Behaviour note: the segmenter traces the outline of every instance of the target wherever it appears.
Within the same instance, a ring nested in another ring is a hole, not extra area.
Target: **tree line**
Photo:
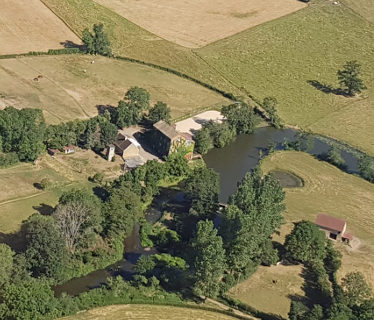
[[[144,123],[152,124],[160,120],[170,122],[170,109],[164,102],[157,102],[152,108],[150,105],[150,95],[145,89],[137,87],[132,87],[126,93],[124,99],[119,102],[118,108],[110,108],[99,115],[87,120],[76,120],[54,125],[46,125],[42,111],[38,109],[16,109],[12,107],[7,107],[0,111],[0,167],[11,165],[20,161],[35,161],[42,152],[47,148],[59,149],[62,150],[64,146],[73,145],[77,145],[85,149],[92,149],[98,152],[116,140],[118,128],[135,124]]]

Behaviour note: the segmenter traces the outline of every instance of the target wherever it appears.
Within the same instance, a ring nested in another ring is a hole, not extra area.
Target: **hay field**
[[[289,295],[296,295],[301,297],[305,296],[302,287],[304,281],[301,275],[303,267],[301,265],[295,266],[287,266],[279,265],[268,267],[260,266],[256,272],[248,279],[240,283],[229,291],[229,295],[263,312],[268,313],[276,314],[286,318],[290,307],[290,302]]]
[[[203,108],[225,104],[228,100],[217,94],[195,83],[163,71],[133,63],[100,57],[93,57],[82,55],[68,55],[64,56],[42,56],[0,60],[0,107],[11,105],[18,108],[28,107],[41,108],[48,123],[57,123],[62,121],[92,117],[98,113],[96,105],[108,105],[117,106],[118,102],[130,87],[137,86],[147,89],[151,93],[152,103],[163,100],[170,106],[173,118],[181,117]],[[38,81],[32,80],[39,75],[44,76]],[[92,59],[95,63],[91,64]]]
[[[127,19],[162,38],[190,48],[198,48],[221,39],[225,38],[252,27],[288,14],[301,9],[307,6],[298,0],[264,0],[260,1],[254,0],[238,0],[234,1],[218,0],[203,1],[199,0],[166,0],[154,2],[155,1],[140,0],[136,1],[128,0],[94,0],[97,2],[113,10]]]
[[[372,124],[374,120],[374,61],[373,57],[374,47],[374,26],[345,5],[333,5],[331,0],[314,0],[306,8],[292,14],[256,27],[198,50],[198,54],[210,64],[222,72],[224,76],[238,86],[242,86],[250,93],[261,100],[266,96],[275,96],[279,103],[278,112],[285,123],[330,136],[346,142],[374,155],[374,132]],[[362,66],[362,77],[368,89],[360,97],[348,98],[330,93],[324,93],[307,82],[314,80],[337,88],[338,84],[336,73],[347,60],[357,60]],[[367,7],[373,7],[372,1],[367,1]]]
[[[5,54],[26,53],[30,51],[46,51],[49,49],[63,48],[61,42],[70,41],[80,45],[80,39],[59,19],[39,0],[29,0],[25,1],[15,0],[0,0],[0,39],[1,43],[0,50],[0,55]]]
[[[66,320],[134,320],[149,320],[153,319],[162,320],[190,320],[194,319],[205,320],[234,320],[235,318],[218,313],[200,310],[186,308],[165,306],[149,305],[118,305],[114,306],[111,306],[90,310],[70,317],[62,318]]]
[[[212,68],[198,56],[189,49],[163,39],[149,32],[126,19],[112,10],[99,4],[92,0],[40,0],[44,3],[63,20],[64,20],[75,33],[81,34],[85,27],[91,28],[94,23],[103,23],[111,41],[114,54],[133,58],[149,62],[174,69],[187,74],[195,78],[213,85],[223,90],[237,94],[241,92],[222,76],[219,71]]]
[[[290,171],[303,179],[305,184],[303,188],[286,189],[286,211],[284,215],[286,222],[281,231],[281,237],[275,240],[282,242],[285,236],[292,228],[292,222],[299,221],[303,219],[315,221],[317,214],[323,212],[347,221],[347,231],[359,238],[361,245],[357,248],[353,248],[337,243],[337,246],[343,254],[343,261],[339,276],[344,276],[346,272],[357,270],[363,273],[374,289],[374,217],[373,213],[374,203],[374,185],[358,177],[343,172],[328,163],[319,161],[306,153],[292,152],[278,152],[265,159],[262,164],[263,171],[281,170]]]

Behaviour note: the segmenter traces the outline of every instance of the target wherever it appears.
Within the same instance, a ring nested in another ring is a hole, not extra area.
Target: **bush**
[[[11,152],[9,153],[0,153],[0,168],[4,168],[15,164],[19,162],[19,159],[16,153],[15,152]]]
[[[47,178],[43,178],[40,183],[40,186],[42,190],[47,190],[51,188],[52,186],[52,182],[51,180]]]
[[[96,183],[101,184],[103,180],[104,176],[105,175],[101,172],[99,172],[97,173],[89,179],[90,181]]]

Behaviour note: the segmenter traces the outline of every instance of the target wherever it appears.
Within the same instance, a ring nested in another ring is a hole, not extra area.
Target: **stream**
[[[271,142],[276,143],[276,149],[282,149],[281,143],[286,139],[290,141],[294,140],[299,131],[292,129],[276,129],[272,127],[263,127],[257,129],[252,135],[240,135],[227,146],[221,149],[213,149],[203,157],[208,167],[213,169],[220,174],[220,182],[221,188],[219,198],[219,202],[226,202],[231,194],[235,192],[237,184],[244,176],[247,172],[257,166],[261,157],[261,150],[265,151]],[[104,283],[108,277],[121,276],[126,279],[130,279],[133,273],[133,266],[141,255],[150,255],[158,252],[155,249],[145,250],[141,245],[139,233],[139,225],[136,225],[131,235],[124,240],[125,248],[124,259],[104,269],[95,271],[85,276],[79,278],[75,278],[65,283],[54,288],[55,294],[58,296],[65,292],[70,295],[77,295],[81,293],[100,286]],[[152,204],[146,211],[146,221],[154,223],[160,219],[162,215],[162,210],[164,202],[170,202],[183,203],[183,193],[170,189],[162,189],[160,193],[154,200]],[[353,153],[342,150],[340,156],[345,160],[348,172],[352,173],[356,173],[358,169],[358,156]],[[311,154],[316,155],[329,152],[330,146],[325,140],[317,136],[313,136],[314,144],[313,148],[308,152]]]

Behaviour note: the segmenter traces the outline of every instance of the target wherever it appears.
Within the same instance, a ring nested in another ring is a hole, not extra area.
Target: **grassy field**
[[[270,95],[276,97],[279,103],[279,114],[286,123],[294,125],[333,137],[359,147],[374,155],[374,131],[372,125],[374,118],[374,61],[373,57],[374,43],[374,25],[368,22],[345,5],[333,5],[330,1],[314,0],[307,8],[281,18],[253,28],[199,50],[198,53],[211,65],[220,70],[223,75],[238,86],[242,86],[249,92],[260,99]],[[348,60],[358,60],[362,65],[362,76],[368,88],[360,97],[348,98],[320,91],[307,82],[312,80],[337,87],[336,71]]]
[[[0,50],[0,55],[4,54],[25,53],[32,51],[45,51],[49,49],[63,48],[62,42],[69,41],[80,43],[79,38],[67,27],[39,0],[28,0],[27,3],[21,1],[9,0],[0,0],[0,39],[1,43]]]
[[[290,151],[286,152],[278,152],[264,159],[261,167],[265,173],[275,170],[288,171],[304,179],[304,187],[286,189],[286,203],[285,222],[280,231],[280,235],[275,235],[272,240],[283,243],[286,235],[291,232],[294,222],[304,220],[315,221],[317,214],[322,212],[346,220],[348,232],[359,238],[361,244],[355,248],[336,242],[335,246],[343,255],[342,264],[337,277],[342,278],[347,272],[358,271],[362,272],[370,285],[374,288],[374,216],[372,212],[374,205],[374,185],[358,177],[344,173],[328,163],[319,161],[305,153]],[[280,266],[260,267],[252,277],[233,288],[230,293],[234,297],[262,311],[286,316],[290,305],[290,299],[288,295],[305,295],[301,289],[303,279],[300,275],[301,266]],[[274,284],[273,280],[278,280]],[[271,300],[271,305],[267,302]]]
[[[54,123],[97,115],[97,105],[116,105],[130,87],[135,86],[143,87],[150,92],[153,103],[157,101],[164,101],[171,107],[172,117],[177,118],[206,107],[225,104],[227,100],[218,94],[192,82],[163,71],[133,63],[100,57],[95,57],[76,55],[68,55],[66,56],[42,56],[0,60],[0,106],[11,105],[17,107],[33,107],[42,109],[48,122]],[[42,74],[43,78],[38,81],[32,79]],[[93,58],[95,63],[91,64]]]
[[[141,320],[148,320],[152,319],[163,320],[232,320],[236,319],[236,318],[213,312],[185,308],[164,306],[136,305],[119,305],[115,306],[112,306],[95,309],[62,319],[69,320],[123,320],[130,320],[134,319]]]
[[[265,172],[276,170],[290,171],[303,179],[305,184],[303,188],[286,189],[286,206],[285,219],[287,223],[282,229],[280,240],[281,243],[283,238],[292,228],[292,222],[299,221],[303,219],[315,221],[317,214],[322,212],[345,220],[347,224],[347,230],[360,240],[361,244],[357,249],[336,243],[343,254],[343,263],[340,275],[356,269],[364,273],[374,289],[374,217],[373,213],[374,203],[374,185],[358,177],[343,172],[328,163],[319,161],[307,154],[295,152],[280,152],[274,154],[263,161],[262,168]]]
[[[255,274],[248,279],[240,283],[229,292],[230,296],[238,299],[263,312],[277,314],[286,317],[290,307],[290,302],[289,295],[305,296],[303,290],[302,292],[303,279],[301,275],[302,270],[302,266],[289,266],[277,265],[279,266],[263,267],[259,267]]]
[[[281,2],[274,0],[265,0],[261,1],[251,0],[237,0],[234,2],[230,2],[223,0],[212,0],[208,1],[192,0],[165,0],[161,2],[152,2],[145,0],[132,1],[130,0],[94,0],[97,2],[109,8],[147,30],[163,38],[189,48],[196,48],[204,46],[210,43],[230,36],[259,24],[269,21],[298,10],[304,8],[306,5],[299,1],[293,0],[285,0]]]
[[[75,154],[67,155],[57,155],[54,159],[47,155],[42,156],[35,165],[29,164],[21,164],[0,170],[0,184],[2,187],[0,195],[0,233],[8,233],[17,231],[22,221],[36,211],[48,213],[57,203],[59,197],[64,190],[68,190],[72,188],[92,188],[95,184],[88,182],[88,178],[98,172],[104,172],[104,179],[112,179],[117,177],[122,174],[121,165],[123,162],[118,156],[115,162],[109,162],[95,154],[94,152],[85,150],[78,150]],[[53,184],[51,188],[46,191],[39,189],[37,184],[44,178],[48,178]]]
[[[357,13],[366,19],[370,22],[374,23],[374,6],[372,0],[342,0],[342,4],[346,5],[352,9]]]

